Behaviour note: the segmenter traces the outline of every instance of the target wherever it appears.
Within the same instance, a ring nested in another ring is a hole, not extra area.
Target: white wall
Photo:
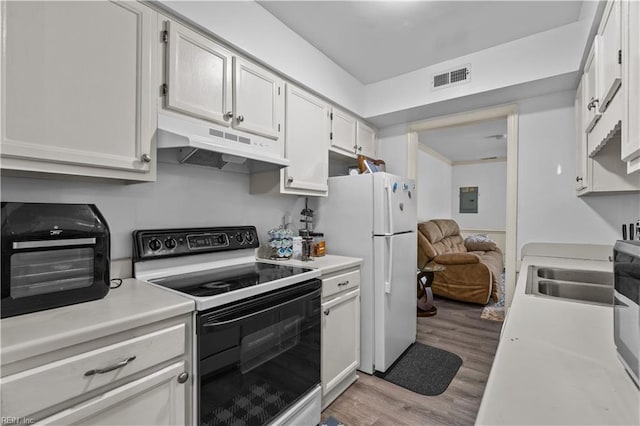
[[[417,181],[418,198],[417,217],[419,222],[439,218],[451,218],[452,175],[452,165],[419,149],[418,154]]]
[[[294,80],[312,89],[342,106],[358,114],[362,114],[364,85],[339,66],[316,48],[289,28],[254,1],[163,1],[162,4],[213,33],[217,36]]]
[[[589,244],[613,244],[615,240],[621,238],[621,223],[635,222],[640,214],[640,194],[595,195],[578,198],[575,194],[576,158],[574,110],[573,103],[575,92],[570,91],[519,101],[518,200],[518,254],[524,244],[531,242],[582,243]],[[562,174],[557,173],[559,166]]]
[[[401,176],[408,176],[409,169],[408,166],[408,140],[407,127],[404,125],[399,125],[380,130],[377,135],[378,139],[378,150],[377,157],[385,161],[386,169],[387,172]]]
[[[505,230],[506,226],[506,161],[502,162],[491,162],[461,165],[453,165],[452,170],[451,199],[451,217],[459,224],[462,229],[482,229]],[[478,186],[478,213],[459,213],[459,187]]]
[[[136,229],[182,227],[249,225],[256,225],[262,242],[267,238],[266,231],[281,224],[283,214],[291,214],[294,224],[298,222],[300,210],[304,207],[304,197],[277,195],[249,195],[249,175],[237,173],[223,172],[209,168],[159,163],[157,182],[134,184],[126,184],[115,182],[82,182],[75,180],[58,180],[50,177],[42,179],[3,177],[0,182],[2,201],[82,203],[94,203],[105,217],[111,231],[112,259],[130,257],[132,252],[132,231]]]
[[[480,93],[578,71],[580,66],[587,37],[592,23],[587,19],[476,52],[395,77],[365,86],[364,117],[372,117]],[[434,74],[447,71],[467,64],[471,65],[470,82],[437,90],[431,90],[431,79]]]

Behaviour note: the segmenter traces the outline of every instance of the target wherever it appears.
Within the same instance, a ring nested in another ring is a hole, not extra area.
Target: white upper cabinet
[[[357,153],[371,158],[375,158],[377,153],[376,150],[376,134],[374,129],[366,125],[360,121],[358,121],[357,126]]]
[[[231,66],[232,56],[230,52],[207,38],[173,21],[166,21],[166,27],[165,40],[167,44],[166,55],[166,107],[170,109],[225,126],[229,126],[232,111],[231,90],[232,81]]]
[[[331,117],[330,150],[356,159],[357,155],[364,155],[368,157],[374,158],[376,154],[376,135],[375,130],[353,116],[335,107],[332,107]]]
[[[100,1],[82,2],[1,2],[3,27],[2,38],[2,169],[141,180],[155,180],[155,156],[153,138],[156,126],[157,72],[155,67],[157,31],[156,13],[141,3]]]
[[[235,56],[233,62],[234,75],[233,86],[233,127],[273,139],[280,139],[282,120],[284,109],[283,80],[274,74],[256,65]]]
[[[584,128],[582,119],[583,117],[583,81],[581,81],[576,92],[575,103],[576,135],[577,133],[576,144],[576,191],[579,193],[586,188],[588,184],[587,167],[587,135]]]
[[[628,172],[640,171],[640,2],[634,1],[622,1],[623,31],[622,43],[623,55],[623,64],[622,77],[624,82],[622,90],[626,111],[623,118],[622,133],[621,159],[629,163]]]
[[[583,101],[583,123],[587,133],[591,131],[602,114],[598,111],[598,75],[597,60],[598,54],[599,36],[596,36],[584,68],[583,87],[584,100]]]
[[[333,107],[331,113],[331,131],[330,136],[331,146],[330,144],[331,150],[351,157],[356,159],[357,139],[357,119],[353,116],[337,108]]]
[[[598,103],[598,111],[604,112],[620,86],[621,82],[621,64],[622,60],[621,39],[621,9],[619,0],[614,0],[607,3],[599,29],[597,60],[598,73],[597,71],[598,85],[597,95]]]
[[[255,64],[236,56],[230,51],[208,38],[174,21],[165,21],[166,31],[164,38],[167,44],[166,53],[165,88],[166,108],[220,125],[233,128],[276,140],[280,139],[282,132],[284,105],[283,80],[273,73]]]
[[[286,158],[289,159],[291,165],[283,169],[281,179],[282,185],[281,192],[305,195],[326,195],[328,188],[327,182],[328,176],[328,154],[329,114],[330,108],[327,103],[305,91],[287,83],[286,94],[286,124],[285,147]]]

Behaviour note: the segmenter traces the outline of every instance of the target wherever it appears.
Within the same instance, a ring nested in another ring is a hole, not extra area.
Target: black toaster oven
[[[109,226],[94,204],[58,204],[1,202],[1,314],[2,318],[103,298],[109,292],[110,246]]]

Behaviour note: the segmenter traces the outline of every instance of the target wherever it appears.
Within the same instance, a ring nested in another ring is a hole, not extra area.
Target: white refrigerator
[[[361,175],[333,177],[329,179],[329,197],[319,201],[316,218],[316,230],[324,232],[328,253],[363,258],[364,262],[361,268],[361,335],[360,370],[370,374],[376,371],[385,372],[416,339],[416,271],[417,257],[416,188],[413,180],[386,173],[374,173]]]

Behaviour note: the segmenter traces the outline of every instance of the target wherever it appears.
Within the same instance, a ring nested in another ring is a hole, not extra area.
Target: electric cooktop
[[[148,280],[150,282],[194,296],[199,297],[213,296],[290,277],[307,272],[310,269],[265,263],[254,263],[228,266],[210,270],[206,270],[170,276]]]

